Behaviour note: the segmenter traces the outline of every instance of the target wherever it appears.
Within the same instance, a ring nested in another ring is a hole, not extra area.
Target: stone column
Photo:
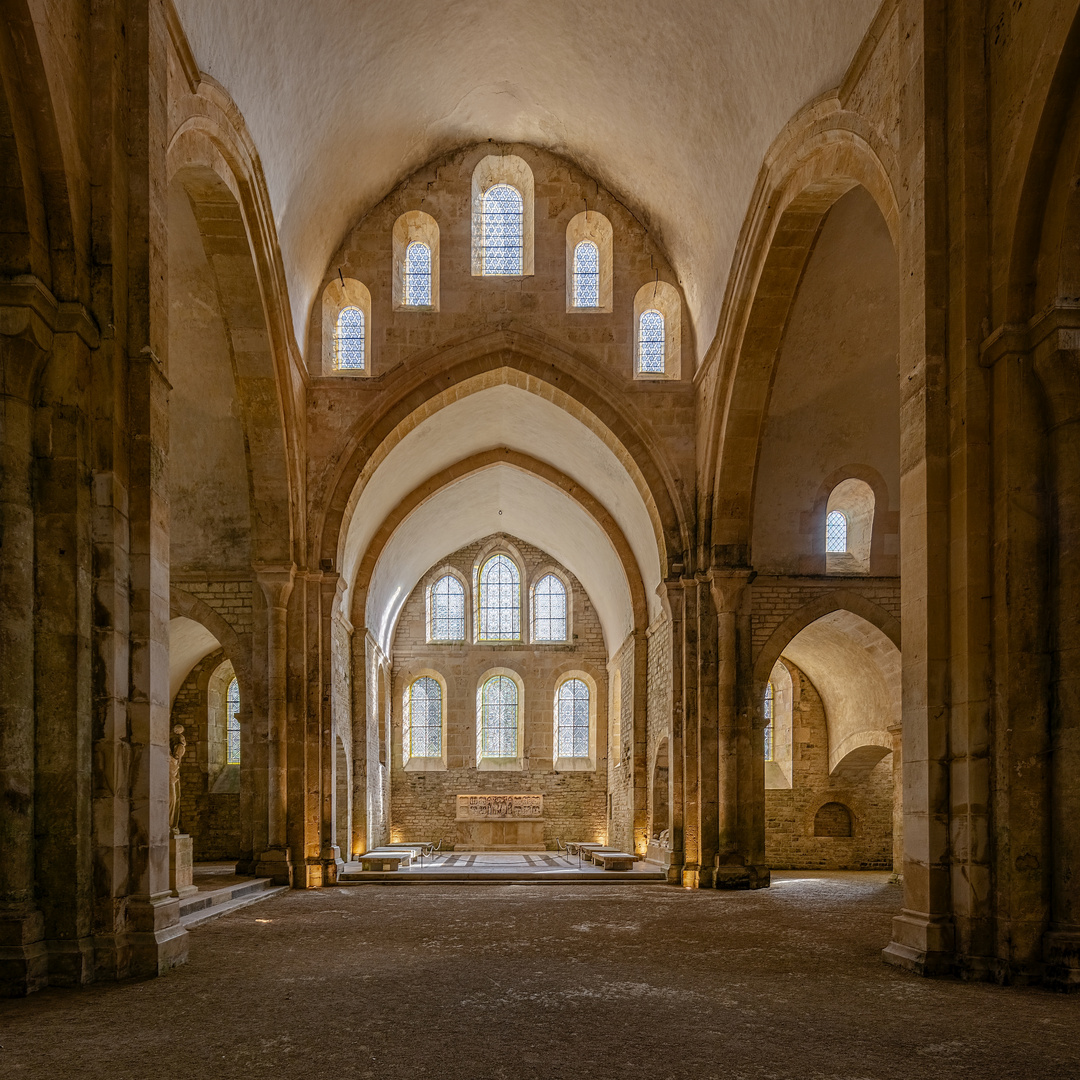
[[[717,711],[719,770],[719,840],[716,858],[715,887],[720,888],[758,888],[770,885],[770,875],[764,863],[764,772],[763,737],[754,723],[752,676],[749,653],[749,615],[747,609],[749,571],[715,571],[712,575],[712,600],[714,604],[717,666]]]
[[[893,811],[892,815],[893,833],[893,879],[902,880],[903,872],[903,789],[902,754],[902,726],[898,724],[888,729],[892,742]]]
[[[260,857],[256,870],[256,875],[272,877],[277,884],[292,885],[292,858],[287,843],[287,606],[295,575],[295,566],[284,567],[255,567],[256,573],[266,601],[267,639],[268,791],[268,826],[269,848]]]
[[[322,876],[324,885],[336,882],[338,874],[344,867],[340,846],[342,842],[348,843],[349,837],[336,837],[335,802],[337,796],[336,769],[337,733],[332,705],[333,663],[333,636],[332,621],[334,608],[339,589],[339,575],[331,571],[312,576],[313,583],[317,583],[318,610],[317,614],[318,650],[309,649],[318,665],[318,696],[317,705],[321,751],[321,812],[320,816]]]
[[[1051,925],[1044,937],[1044,978],[1055,986],[1080,987],[1080,757],[1080,329],[1055,334],[1057,348],[1036,349],[1036,370],[1045,390],[1050,423],[1049,444],[1052,520],[1051,601],[1052,654],[1051,705],[1051,831],[1053,842]]]
[[[34,903],[35,875],[34,814],[35,781],[34,666],[34,516],[32,498],[32,449],[33,409],[29,398],[52,334],[27,308],[0,307],[0,548],[0,799],[4,805],[0,818],[0,996],[18,996],[37,990],[48,983],[48,965],[43,916]]]

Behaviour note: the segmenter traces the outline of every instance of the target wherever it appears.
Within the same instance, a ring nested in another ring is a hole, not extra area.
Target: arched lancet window
[[[429,676],[420,676],[406,690],[403,705],[403,750],[406,761],[412,757],[437,758],[442,756],[442,688],[437,680]]]
[[[847,532],[848,524],[846,515],[842,511],[834,510],[827,515],[826,526],[826,553],[845,553],[848,548]]]
[[[565,680],[558,688],[555,705],[556,741],[556,758],[585,758],[589,757],[590,705],[589,686],[579,678]]]
[[[430,604],[430,636],[432,640],[453,641],[462,641],[465,636],[465,591],[460,581],[450,573],[442,577],[431,587]]]
[[[561,642],[567,640],[567,596],[565,586],[554,574],[546,574],[533,588],[533,640],[540,642]]]
[[[234,676],[229,685],[227,692],[227,764],[240,764],[241,736],[239,716],[240,704],[240,698],[238,682]]]
[[[409,306],[421,306],[428,307],[432,305],[432,257],[430,247],[419,241],[414,241],[407,246],[404,263],[404,305]]]
[[[522,275],[523,271],[523,203],[521,193],[510,184],[497,184],[485,190],[481,198],[481,273],[486,276]]]
[[[664,317],[659,310],[650,309],[641,313],[639,320],[639,370],[644,373],[661,374],[665,372],[665,336]]]
[[[483,685],[480,696],[480,712],[478,729],[478,758],[516,758],[518,754],[518,687],[514,680],[505,675],[497,675],[487,680]]]
[[[487,559],[479,573],[478,640],[515,640],[520,638],[520,580],[517,566],[507,556],[500,554]]]
[[[600,303],[600,292],[599,285],[600,263],[599,250],[596,244],[589,240],[583,240],[577,244],[574,250],[573,273],[573,306],[581,308],[599,307]]]
[[[774,708],[775,692],[773,684],[770,680],[766,687],[763,706],[764,718],[766,722],[764,732],[764,761],[772,761],[774,756]]]
[[[358,306],[343,307],[338,316],[335,335],[335,367],[339,369],[354,370],[363,370],[365,366],[365,326],[364,313]]]

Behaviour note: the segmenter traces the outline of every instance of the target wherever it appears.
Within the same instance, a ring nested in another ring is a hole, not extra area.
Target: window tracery
[[[478,731],[478,760],[485,758],[516,758],[518,754],[518,687],[514,680],[504,675],[497,675],[486,680],[481,689]]]
[[[241,733],[239,717],[240,705],[240,696],[238,682],[234,676],[229,685],[227,692],[227,764],[240,764],[241,744]]]
[[[515,640],[520,638],[520,579],[518,569],[514,562],[505,555],[497,554],[488,559],[480,569],[478,586],[478,640]]]
[[[341,309],[338,315],[335,337],[335,367],[344,370],[363,370],[365,366],[365,323],[364,312],[357,306],[348,306]]]
[[[523,204],[521,192],[510,184],[500,183],[487,188],[481,196],[481,273],[485,276],[515,276],[523,274]]]
[[[533,590],[533,640],[539,642],[559,642],[567,640],[567,591],[562,581],[556,575],[548,573],[537,582]]]
[[[411,757],[428,758],[438,758],[442,756],[442,727],[443,697],[440,683],[430,676],[420,676],[406,688],[403,712],[403,747],[406,764]]]
[[[600,258],[598,246],[590,240],[583,240],[576,245],[574,252],[573,275],[573,306],[579,308],[594,308],[600,306]]]
[[[570,678],[560,684],[556,696],[555,710],[556,714],[556,758],[589,758],[590,738],[590,693],[588,685],[582,679]]]
[[[433,584],[430,591],[430,639],[436,641],[460,641],[465,639],[465,590],[460,581],[452,574],[446,574]]]
[[[650,309],[641,313],[639,320],[639,372],[650,374],[663,374],[665,370],[665,336],[664,317],[657,309]]]
[[[412,241],[406,249],[404,271],[404,305],[409,306],[431,307],[432,303],[432,253],[427,244],[419,241]]]

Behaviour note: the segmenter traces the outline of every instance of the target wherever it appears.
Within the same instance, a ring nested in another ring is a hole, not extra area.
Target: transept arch
[[[761,437],[777,358],[800,280],[825,215],[840,198],[857,185],[865,188],[881,211],[896,250],[900,242],[899,211],[893,178],[900,175],[892,154],[861,117],[840,108],[837,99],[824,98],[807,107],[788,124],[768,155],[743,230],[741,259],[728,281],[725,308],[729,316],[719,331],[706,364],[714,391],[704,419],[703,488],[709,513],[702,517],[712,561],[740,565],[749,564],[752,510]]]

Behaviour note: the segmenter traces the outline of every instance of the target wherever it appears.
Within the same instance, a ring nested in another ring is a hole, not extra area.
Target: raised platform
[[[180,900],[180,924],[189,929],[228,913],[286,891],[287,886],[275,886],[270,879],[236,875],[233,871],[233,864],[194,864],[193,883],[199,891]]]
[[[517,883],[540,884],[646,882],[664,882],[667,875],[653,867],[637,861],[631,871],[607,871],[575,857],[569,858],[553,852],[455,852],[425,860],[422,868],[418,861],[409,867],[389,872],[363,871],[357,862],[347,863],[337,882],[340,887],[367,884],[428,884],[433,883],[494,884]]]

